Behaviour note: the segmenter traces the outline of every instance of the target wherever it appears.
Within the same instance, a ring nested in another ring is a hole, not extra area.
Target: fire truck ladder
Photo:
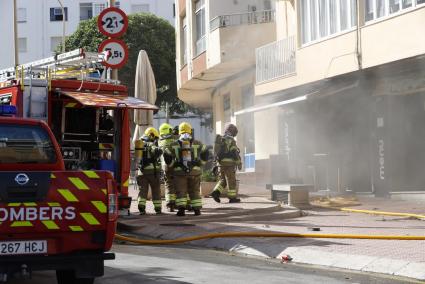
[[[102,64],[107,55],[102,53],[85,52],[82,48],[43,59],[0,70],[0,85],[7,85],[14,81],[20,81],[22,90],[24,93],[24,100],[27,100],[26,116],[41,119],[47,119],[47,95],[51,85],[50,83],[52,79],[72,79],[81,80],[81,85],[86,81],[94,81],[112,83],[118,83],[118,81],[108,80],[106,76],[105,68]],[[96,76],[89,76],[92,74],[96,74]]]

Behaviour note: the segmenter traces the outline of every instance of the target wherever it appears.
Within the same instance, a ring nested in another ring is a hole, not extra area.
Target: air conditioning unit
[[[62,14],[62,8],[54,8],[53,14],[56,16],[61,16]]]

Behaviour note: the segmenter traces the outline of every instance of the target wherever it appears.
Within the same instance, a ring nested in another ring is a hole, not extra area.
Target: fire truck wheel
[[[57,282],[59,284],[93,284],[95,279],[96,278],[78,278],[75,276],[75,272],[72,270],[56,270],[56,274]]]

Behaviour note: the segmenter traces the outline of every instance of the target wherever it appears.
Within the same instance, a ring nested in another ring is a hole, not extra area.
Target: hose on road
[[[194,236],[175,239],[173,240],[150,240],[140,239],[132,237],[128,237],[116,234],[114,239],[142,245],[161,245],[182,243],[206,239],[219,238],[321,238],[344,239],[363,239],[386,240],[425,240],[425,236],[413,236],[391,235],[365,235],[343,234],[303,234],[287,233],[265,232],[224,232],[220,233],[214,233]]]
[[[411,213],[391,212],[382,211],[368,210],[359,209],[345,208],[334,208],[345,212],[358,213],[362,213],[376,215],[396,216],[403,217],[410,217],[420,219],[425,219],[425,215],[415,214]]]

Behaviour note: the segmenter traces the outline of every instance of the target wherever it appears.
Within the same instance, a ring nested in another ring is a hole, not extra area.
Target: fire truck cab
[[[127,213],[131,200],[128,196],[128,190],[130,171],[130,129],[129,114],[130,110],[157,110],[157,107],[137,98],[129,97],[127,87],[122,85],[118,81],[110,80],[107,75],[108,70],[102,66],[103,54],[85,52],[81,48],[73,51],[7,69],[0,70],[0,105],[16,105],[18,117],[44,120],[51,129],[59,144],[67,170],[108,170],[112,172],[118,185],[119,197],[119,208]]]

